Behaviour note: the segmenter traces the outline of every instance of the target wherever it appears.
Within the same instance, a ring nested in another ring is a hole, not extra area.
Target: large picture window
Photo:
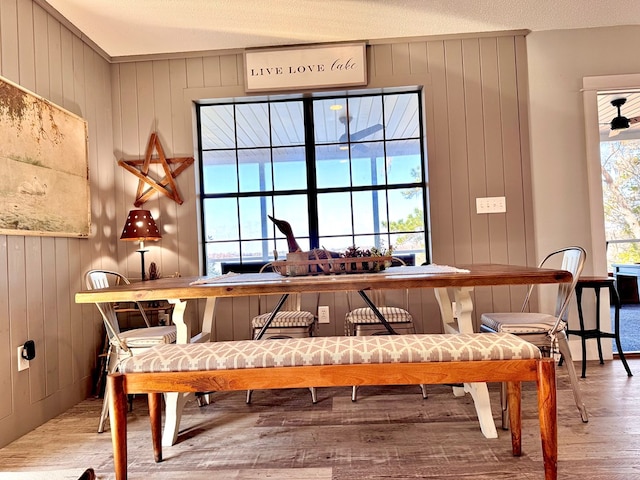
[[[418,263],[429,259],[426,249],[426,180],[420,93],[414,92],[253,101],[201,105],[197,107],[199,144],[200,183],[204,262],[207,275],[220,273],[222,263],[266,262],[273,259],[276,251],[279,258],[285,258],[288,249],[284,237],[269,219],[269,215],[289,222],[302,249],[321,248],[341,252],[351,247],[388,249],[391,245],[395,254],[414,254]]]

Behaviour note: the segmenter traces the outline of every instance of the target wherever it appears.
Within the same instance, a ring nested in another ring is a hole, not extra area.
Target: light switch
[[[496,213],[506,213],[506,199],[503,195],[502,197],[484,197],[476,198],[476,206],[477,214]]]

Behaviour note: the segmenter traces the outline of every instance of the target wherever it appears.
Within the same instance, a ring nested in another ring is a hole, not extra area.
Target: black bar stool
[[[614,277],[580,277],[576,285],[575,289],[580,325],[580,330],[567,330],[568,334],[576,335],[581,337],[582,349],[582,378],[586,378],[586,340],[593,338],[597,339],[598,352],[599,356],[600,364],[604,364],[601,343],[601,338],[611,338],[615,339],[616,344],[619,356],[627,372],[628,376],[632,376],[632,373],[625,358],[621,345],[619,334],[619,323],[620,301],[615,282]],[[606,287],[609,291],[610,302],[615,308],[614,326],[614,333],[600,331],[600,290]],[[582,307],[581,303],[582,299],[582,291],[586,288],[590,288],[594,290],[596,301],[596,328],[586,330],[584,326],[584,321]]]

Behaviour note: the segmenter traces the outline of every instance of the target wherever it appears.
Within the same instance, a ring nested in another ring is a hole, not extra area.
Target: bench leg
[[[545,471],[545,480],[557,480],[557,414],[555,365],[553,361],[539,361],[537,368],[537,378],[538,406],[543,458]]]
[[[127,427],[126,423],[127,407],[127,396],[124,390],[124,376],[117,374],[107,376],[107,381],[110,389],[109,402],[109,414],[111,430],[114,459],[114,465],[116,480],[127,480]]]
[[[521,446],[521,382],[508,382],[506,385],[507,394],[509,426],[511,432],[512,446],[512,452],[513,456],[521,456],[522,447]]]
[[[161,443],[162,429],[161,421],[162,413],[162,393],[148,393],[148,401],[151,429],[154,458],[155,462],[162,462],[162,447]]]

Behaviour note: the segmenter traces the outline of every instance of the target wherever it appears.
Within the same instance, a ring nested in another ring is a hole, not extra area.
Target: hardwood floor
[[[182,430],[177,445],[163,448],[164,461],[158,464],[153,462],[145,397],[137,397],[129,417],[129,479],[310,480],[467,479],[494,480],[543,478],[535,394],[532,384],[523,387],[523,457],[511,457],[510,434],[499,429],[499,438],[488,440],[481,435],[471,397],[454,397],[449,387],[428,385],[429,399],[422,400],[418,386],[370,387],[360,389],[357,403],[350,402],[350,389],[318,389],[318,404],[311,404],[309,390],[254,391],[252,405],[244,404],[245,392],[227,392],[214,395],[212,404],[199,408],[194,401],[188,404],[181,423]],[[559,478],[587,480],[630,480],[640,476],[640,358],[629,358],[630,365],[637,377],[628,378],[618,359],[599,365],[597,361],[589,362],[586,379],[580,381],[590,417],[589,423],[583,424],[574,403],[564,367],[558,368],[559,456]],[[0,450],[0,479],[77,479],[87,467],[93,467],[98,479],[114,479],[110,435],[96,433],[101,399],[87,399],[67,412]],[[495,421],[499,425],[499,385],[493,384],[490,388]]]

